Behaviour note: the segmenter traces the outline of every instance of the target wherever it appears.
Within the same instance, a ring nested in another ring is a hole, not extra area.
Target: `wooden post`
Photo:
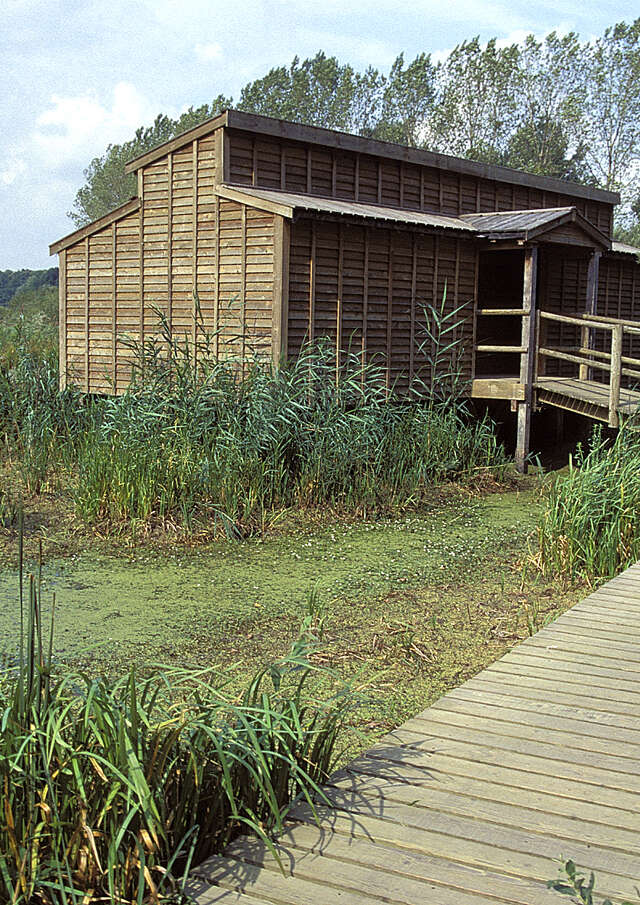
[[[609,397],[609,426],[615,428],[619,427],[619,421],[618,408],[620,396],[621,373],[622,363],[621,359],[622,355],[623,325],[619,324],[614,326],[612,330],[611,351],[611,363]]]
[[[589,260],[587,282],[587,293],[585,313],[592,315],[596,314],[598,285],[599,261],[601,256],[600,252],[594,251]],[[592,347],[593,335],[591,325],[586,325],[581,328],[581,336],[580,343],[582,348],[586,349]],[[585,364],[581,364],[579,368],[579,379],[586,381],[591,380],[593,369]]]
[[[283,217],[277,216],[274,219],[274,280],[272,322],[272,363],[275,369],[286,359],[288,340],[288,293],[290,244],[290,222]]]
[[[66,274],[66,248],[59,253],[59,382],[60,390],[64,390],[67,385],[67,297]]]
[[[536,353],[535,344],[536,293],[538,249],[534,246],[525,249],[523,288],[523,309],[526,313],[522,318],[521,346],[525,351],[521,353],[520,366],[520,383],[524,385],[524,400],[518,402],[517,416],[516,469],[523,474],[527,472],[527,458],[529,454],[531,409],[533,400],[533,376]]]

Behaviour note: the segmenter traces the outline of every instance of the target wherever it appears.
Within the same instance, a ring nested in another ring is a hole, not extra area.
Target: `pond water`
[[[314,588],[322,600],[376,596],[394,589],[468,578],[481,561],[520,547],[532,527],[537,504],[532,493],[511,492],[438,508],[426,514],[378,522],[341,525],[261,540],[216,543],[192,552],[181,549],[172,555],[143,552],[109,556],[81,555],[43,565],[43,601],[45,616],[56,593],[55,648],[58,655],[106,658],[116,655],[151,660],[186,654],[197,639],[226,638],[264,616],[300,621]],[[0,572],[0,647],[8,652],[14,650],[19,626],[18,575],[14,570]]]

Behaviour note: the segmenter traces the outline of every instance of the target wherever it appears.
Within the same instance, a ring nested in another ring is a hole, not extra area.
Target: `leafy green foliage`
[[[124,169],[128,161],[169,140],[176,135],[195,127],[232,104],[230,99],[219,96],[211,104],[189,109],[175,120],[165,115],[158,115],[152,126],[139,128],[131,140],[122,144],[109,145],[103,155],[93,159],[84,172],[85,185],[77,192],[72,210],[68,215],[78,227],[93,221],[126,202],[136,194],[136,178],[134,174],[125,174]]]
[[[74,472],[73,493],[78,513],[85,521],[148,527],[157,524],[243,536],[264,530],[284,509],[328,505],[354,510],[385,511],[421,500],[434,484],[462,477],[501,473],[506,462],[490,421],[469,418],[460,397],[462,388],[457,367],[456,312],[443,308],[424,315],[422,348],[415,360],[422,362],[413,397],[399,398],[388,389],[384,369],[356,354],[343,352],[341,368],[336,375],[335,349],[322,342],[306,346],[298,358],[274,371],[256,359],[244,376],[235,361],[216,359],[210,337],[201,335],[195,360],[191,344],[173,335],[162,318],[157,336],[135,351],[139,365],[131,391],[120,397],[88,398],[70,389],[58,391],[55,356],[39,358],[27,335],[16,330],[11,360],[0,374],[0,436],[30,491],[38,494],[61,466]]]
[[[612,577],[640,557],[640,437],[634,430],[620,430],[613,443],[603,439],[600,431],[596,429],[588,449],[579,449],[575,458],[569,462],[568,472],[556,480],[549,490],[544,511],[538,529],[538,560],[544,572],[593,581]]]
[[[587,882],[584,875],[579,874],[575,863],[571,860],[567,860],[560,869],[561,877],[556,880],[548,881],[548,887],[562,894],[573,896],[575,901],[587,905],[596,905],[595,892],[595,877],[592,871]],[[612,905],[612,901],[608,898],[601,901],[600,905]],[[631,902],[624,902],[620,905],[631,905]]]
[[[0,306],[6,305],[18,294],[31,293],[45,287],[56,287],[58,280],[58,267],[41,270],[32,270],[24,269],[17,271],[0,271]]]
[[[296,55],[289,66],[279,66],[242,88],[236,106],[245,111],[429,149],[548,175],[622,190],[624,203],[622,227],[631,231],[639,219],[631,204],[637,192],[636,172],[640,154],[640,18],[631,24],[617,23],[596,40],[582,41],[574,31],[562,36],[552,32],[541,41],[529,34],[522,42],[501,48],[495,38],[482,45],[478,36],[457,45],[446,58],[436,63],[425,52],[408,61],[400,53],[386,73],[370,67],[361,72],[322,52],[301,61]],[[160,115],[151,127],[139,130],[130,142],[111,146],[85,170],[86,183],[78,192],[71,217],[80,226],[128,200],[136,192],[133,177],[123,175],[126,161],[233,105],[233,99],[219,96],[210,103],[188,111],[176,121]]]
[[[288,656],[257,673],[240,699],[225,688],[225,677],[212,670],[160,669],[140,677],[133,668],[121,677],[93,677],[64,668],[52,660],[55,599],[50,614],[42,608],[39,578],[30,575],[24,600],[21,561],[20,596],[21,635],[16,658],[0,671],[0,787],[4,804],[0,812],[0,897],[17,905],[39,902],[45,905],[104,901],[153,902],[180,893],[190,868],[223,847],[237,832],[247,829],[266,839],[281,826],[293,800],[323,798],[319,785],[333,768],[337,739],[357,699],[330,671],[313,667],[310,657],[317,649],[318,608],[314,603]],[[324,700],[317,695],[316,673],[328,689]]]

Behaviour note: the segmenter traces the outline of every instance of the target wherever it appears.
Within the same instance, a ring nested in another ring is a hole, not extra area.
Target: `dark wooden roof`
[[[235,129],[398,160],[507,183],[524,185],[557,193],[615,204],[619,203],[621,197],[617,193],[549,177],[532,174],[500,166],[492,165],[388,142],[365,138],[348,133],[300,124],[230,109],[129,162],[126,167],[126,173],[133,172],[143,166],[222,126]]]
[[[609,239],[589,221],[578,212],[575,207],[465,214],[459,218],[474,226],[479,235],[492,239],[516,239],[526,241],[541,237],[546,233],[566,224],[574,224],[594,243],[607,249],[611,247]]]
[[[459,218],[422,211],[416,211],[358,202],[353,202],[305,194],[241,186],[223,185],[214,190],[220,196],[291,218],[301,211],[329,214],[384,221],[464,232],[476,235],[477,231],[474,225]]]

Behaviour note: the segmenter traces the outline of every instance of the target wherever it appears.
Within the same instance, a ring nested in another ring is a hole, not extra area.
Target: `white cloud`
[[[139,126],[152,120],[156,111],[155,106],[130,82],[119,82],[113,89],[109,102],[105,103],[94,94],[90,93],[75,96],[53,95],[50,100],[50,107],[37,116],[33,137],[36,147],[49,166],[59,166],[72,161],[87,161],[90,157],[102,152],[109,143],[121,142],[130,138]]]
[[[215,41],[210,43],[197,43],[194,48],[195,53],[199,60],[203,62],[210,62],[220,60],[223,56],[223,50],[221,45]]]
[[[27,165],[25,161],[18,158],[7,160],[0,171],[0,183],[6,186],[12,185],[20,175],[22,175],[27,169]]]

